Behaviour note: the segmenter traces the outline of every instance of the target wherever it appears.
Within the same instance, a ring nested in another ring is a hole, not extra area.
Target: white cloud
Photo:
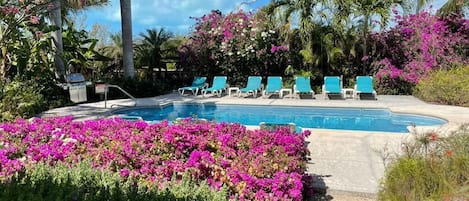
[[[179,34],[185,34],[191,32],[190,28],[194,25],[195,21],[189,17],[199,17],[210,12],[212,10],[217,9],[226,14],[239,8],[246,10],[254,9],[249,7],[251,5],[241,4],[241,2],[249,2],[253,0],[132,0],[132,20],[135,36],[149,28],[162,27]],[[107,6],[90,9],[86,11],[88,27],[96,23],[106,25],[110,25],[110,27],[120,28],[120,5],[119,0],[110,0],[110,2]],[[120,30],[111,30],[113,32]]]

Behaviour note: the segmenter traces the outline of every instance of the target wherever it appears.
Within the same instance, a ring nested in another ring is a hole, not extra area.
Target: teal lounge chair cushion
[[[255,91],[261,88],[261,84],[262,78],[259,76],[249,76],[247,84],[245,88],[240,89],[241,92],[250,92]]]
[[[279,76],[269,76],[267,81],[267,85],[265,91],[265,92],[269,93],[273,93],[278,92],[281,90],[282,86],[282,78]]]
[[[326,76],[324,79],[324,83],[325,91],[328,93],[342,93],[342,89],[340,83],[340,77],[336,76]]]
[[[226,86],[227,81],[227,77],[225,76],[215,76],[213,82],[212,87],[206,89],[205,91],[208,92],[218,91],[224,89]]]
[[[374,93],[372,77],[370,76],[357,76],[356,81],[357,88],[356,88],[358,92],[363,93]]]
[[[312,89],[310,83],[310,78],[308,77],[296,77],[296,91],[300,93],[311,93]]]
[[[181,87],[180,90],[182,89],[187,90],[193,90],[203,88],[205,84],[207,78],[205,77],[195,77],[193,81],[191,86]]]

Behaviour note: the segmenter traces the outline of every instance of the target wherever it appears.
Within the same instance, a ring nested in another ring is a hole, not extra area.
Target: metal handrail
[[[134,97],[129,93],[117,85],[111,85],[107,84],[106,87],[105,92],[104,90],[105,94],[105,108],[107,108],[107,98],[108,94],[107,96],[109,90],[108,89],[108,88],[113,87],[118,89],[133,100],[134,101],[134,105],[132,106],[137,106],[137,99]],[[111,107],[112,109],[112,106]]]

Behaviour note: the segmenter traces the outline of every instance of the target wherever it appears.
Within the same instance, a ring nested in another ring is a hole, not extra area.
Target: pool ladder
[[[116,88],[122,92],[134,101],[134,105],[133,105],[134,107],[137,106],[137,99],[134,97],[129,93],[117,85],[113,85],[107,84],[106,87],[104,95],[105,96],[104,100],[104,104],[105,106],[103,107],[107,108],[108,89],[109,88]],[[111,105],[111,109],[114,106],[116,105]]]

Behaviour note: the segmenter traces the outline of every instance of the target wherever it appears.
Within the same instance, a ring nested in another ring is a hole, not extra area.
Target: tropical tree
[[[122,34],[120,33],[115,33],[110,35],[110,43],[99,51],[105,56],[111,59],[111,64],[106,66],[105,68],[100,71],[103,72],[110,72],[118,69],[122,66],[123,62],[123,49]]]
[[[132,29],[131,6],[131,0],[120,0],[121,18],[122,39],[123,45],[123,60],[124,76],[127,78],[133,78],[135,77],[135,73],[133,57],[133,46]]]
[[[465,0],[448,0],[438,11],[438,15],[443,16],[447,16],[451,14],[457,13],[458,14],[464,14],[463,10],[468,8],[469,6],[469,1]]]
[[[63,56],[62,26],[62,22],[63,14],[67,14],[69,11],[78,10],[91,6],[102,5],[108,2],[108,0],[52,0],[48,7],[49,9],[49,16],[51,25],[55,26],[56,30],[52,33],[52,37],[53,41],[52,46],[55,51],[54,57],[54,61],[56,70],[56,77],[60,79],[64,79],[65,71],[66,71],[64,63],[62,56]]]
[[[63,57],[67,62],[67,66],[69,71],[74,72],[79,72],[89,76],[90,74],[95,62],[101,62],[110,60],[110,59],[102,55],[97,51],[95,50],[98,40],[89,38],[88,33],[83,30],[77,31],[71,23],[64,29],[63,36],[63,40],[64,52]]]
[[[162,45],[173,37],[173,33],[166,31],[163,27],[159,30],[153,29],[148,29],[146,33],[141,33],[142,40],[140,42],[136,47],[138,56],[141,63],[148,66],[148,76],[152,76],[151,75],[153,71],[153,68],[157,67],[161,73],[162,61],[162,55],[165,50],[162,49]]]
[[[54,29],[46,23],[44,18],[48,13],[48,2],[31,0],[15,1],[10,1],[2,0],[0,3],[0,112],[0,120],[11,120],[19,117],[23,117],[27,118],[43,110],[53,106],[63,105],[64,102],[63,89],[58,87],[55,78],[53,60],[51,57],[52,53],[50,32]]]
[[[324,13],[322,8],[328,0],[272,0],[271,3],[261,9],[268,14],[272,18],[279,18],[280,16],[280,21],[284,24],[295,24],[291,20],[298,19],[298,23],[301,37],[304,43],[307,44],[311,41],[313,36],[311,34],[314,27],[315,22],[321,21],[326,14]],[[297,18],[293,16],[295,15],[299,16]]]
[[[359,0],[355,2],[357,7],[354,14],[364,17],[362,19],[363,28],[362,29],[363,36],[362,34],[363,40],[363,60],[366,61],[368,60],[368,37],[370,30],[370,26],[372,26],[372,16],[377,15],[380,17],[380,24],[382,28],[386,26],[390,18],[391,12],[391,8],[400,0],[383,0],[379,1],[367,0]],[[370,63],[364,62],[363,70],[363,74],[367,74],[367,70],[366,66]]]
[[[447,16],[451,14],[457,13],[458,14],[463,14],[463,10],[469,6],[469,1],[465,0],[446,0],[446,2],[442,7],[438,9],[438,15],[443,16]],[[425,6],[426,5],[431,1],[427,0],[414,0],[416,1],[414,4],[415,9],[415,13],[421,12]]]
[[[187,42],[187,38],[186,37],[181,35],[178,35],[173,37],[172,38],[165,42],[161,45],[162,53],[162,60],[164,61],[173,63],[175,66],[178,61],[179,59],[179,53],[178,51],[180,47],[181,47],[183,43]]]
[[[414,5],[415,9],[415,13],[418,13],[423,10],[423,9],[428,2],[430,0],[415,0],[415,4]]]
[[[15,1],[0,1],[0,78],[2,82],[8,78],[16,76],[15,74],[19,73],[24,69],[37,66],[32,64],[33,62],[34,56],[32,51],[38,50],[42,53],[46,52],[50,50],[48,47],[44,47],[45,34],[50,31],[50,27],[46,26],[43,19],[39,16],[43,16],[47,11],[47,4],[34,1],[25,1],[21,2]],[[41,64],[45,64],[48,62],[44,62]],[[17,72],[9,72],[11,70]],[[39,47],[33,47],[37,45]]]

